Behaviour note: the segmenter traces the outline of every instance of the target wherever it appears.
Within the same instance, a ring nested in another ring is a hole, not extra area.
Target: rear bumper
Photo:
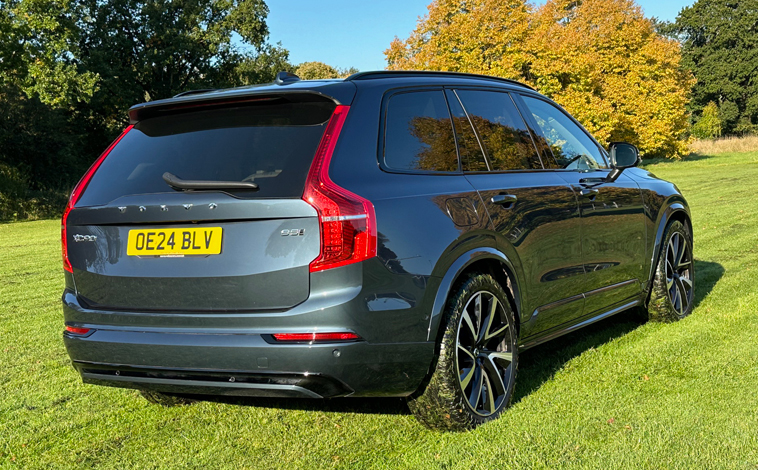
[[[91,384],[185,394],[224,395],[259,397],[325,398],[351,395],[353,391],[343,383],[331,378],[317,375],[272,373],[252,373],[248,371],[214,371],[160,368],[156,367],[137,367],[118,364],[103,364],[74,361],[74,366],[81,375],[83,382]]]
[[[215,315],[191,315],[89,311],[77,303],[72,292],[63,297],[64,316],[68,325],[90,328],[91,332],[83,336],[64,333],[63,340],[69,355],[85,383],[179,393],[223,395],[279,397],[404,396],[414,393],[427,374],[434,352],[434,344],[429,342],[386,342],[370,334],[380,328],[367,324],[358,329],[347,321],[340,322],[336,312],[327,309],[295,315],[259,315],[253,314]],[[270,334],[293,331],[293,323],[306,320],[303,316],[324,321],[311,323],[310,328],[296,327],[300,331],[356,331],[365,341],[309,344],[305,343],[289,344],[272,342]],[[172,322],[183,325],[191,323],[191,327],[168,326]],[[349,314],[342,304],[333,308]],[[156,326],[156,316],[161,317],[161,326]]]

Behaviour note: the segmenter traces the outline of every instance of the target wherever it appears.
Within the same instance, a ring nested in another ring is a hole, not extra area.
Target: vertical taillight
[[[335,184],[329,177],[329,165],[342,127],[350,106],[337,106],[332,114],[317,150],[307,178],[303,198],[317,210],[320,221],[321,248],[319,256],[310,263],[310,271],[313,272],[359,262],[376,256],[377,248],[377,231],[374,207],[371,202]]]
[[[61,226],[62,255],[64,271],[73,272],[71,264],[69,260],[67,249],[67,219],[70,212],[81,197],[94,174],[107,156],[115,146],[133,127],[132,124],[125,129],[117,139],[113,141],[110,145],[91,166],[73,189],[62,217]]]

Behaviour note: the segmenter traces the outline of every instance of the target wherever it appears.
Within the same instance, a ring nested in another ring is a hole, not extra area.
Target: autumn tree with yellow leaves
[[[524,0],[435,0],[410,36],[404,40],[396,38],[385,53],[390,70],[440,70],[487,74],[523,81],[559,103],[580,121],[604,146],[613,141],[625,141],[636,144],[644,155],[678,158],[687,152],[688,114],[685,107],[694,79],[680,64],[680,43],[657,34],[652,23],[632,0],[548,0],[542,7],[536,7]]]

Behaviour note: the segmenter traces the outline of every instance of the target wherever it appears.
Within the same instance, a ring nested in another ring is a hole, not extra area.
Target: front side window
[[[502,92],[471,90],[456,91],[475,127],[488,158],[491,171],[542,169],[543,167],[526,126],[509,94]]]
[[[458,172],[458,161],[452,124],[443,92],[443,90],[408,92],[395,94],[389,99],[386,116],[384,151],[384,164],[391,169],[417,171]]]
[[[522,96],[523,99],[541,130],[555,158],[558,168],[578,170],[590,170],[607,168],[604,157],[596,144],[577,124],[558,108],[545,101],[527,96]]]

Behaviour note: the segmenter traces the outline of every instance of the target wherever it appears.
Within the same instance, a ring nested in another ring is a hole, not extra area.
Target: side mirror
[[[622,142],[612,142],[609,147],[610,161],[612,170],[608,175],[605,182],[612,182],[616,180],[625,169],[637,166],[641,161],[638,149],[634,145]]]

